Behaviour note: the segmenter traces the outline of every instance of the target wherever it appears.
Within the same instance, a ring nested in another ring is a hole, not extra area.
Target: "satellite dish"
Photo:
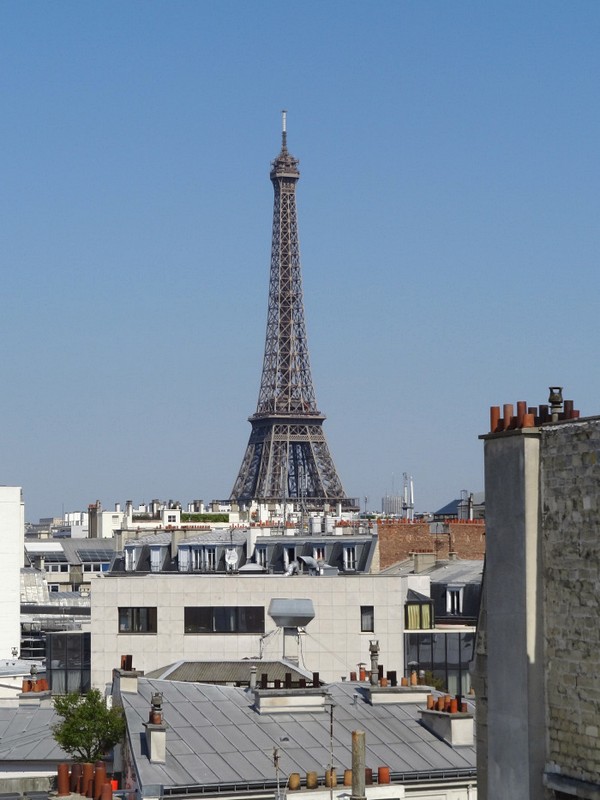
[[[232,569],[237,565],[239,558],[238,554],[236,550],[231,548],[227,548],[225,555],[225,561],[228,567]]]

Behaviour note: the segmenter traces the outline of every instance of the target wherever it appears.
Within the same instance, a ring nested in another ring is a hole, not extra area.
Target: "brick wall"
[[[485,526],[484,522],[479,520],[471,522],[449,522],[449,533],[450,539],[449,546],[451,552],[456,552],[459,559],[479,560],[483,560],[485,555]]]
[[[548,759],[551,768],[566,776],[597,784],[600,773],[600,560],[598,523],[600,515],[599,473],[600,469],[600,419],[578,423],[572,423],[543,430],[541,456],[542,495],[545,638],[545,660],[547,668]]]
[[[464,522],[449,522],[445,533],[430,533],[429,523],[419,522],[411,523],[407,522],[380,520],[378,525],[380,568],[384,569],[394,564],[407,559],[416,551],[435,552],[439,559],[448,559],[450,552],[455,552],[460,559],[483,559],[485,552],[485,525],[482,521]]]

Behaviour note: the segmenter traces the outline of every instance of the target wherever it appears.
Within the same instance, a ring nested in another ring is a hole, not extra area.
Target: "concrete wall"
[[[404,606],[407,582],[405,578],[370,575],[339,577],[292,576],[158,575],[99,578],[91,582],[92,684],[99,687],[110,680],[112,669],[119,666],[121,654],[133,654],[133,667],[146,671],[165,666],[180,659],[201,660],[235,659],[259,656],[261,646],[259,634],[184,634],[184,606],[265,606],[265,633],[277,630],[267,611],[271,598],[311,598],[316,616],[306,627],[306,634],[301,634],[300,666],[319,672],[323,680],[337,680],[355,670],[359,662],[369,663],[369,639],[377,638],[380,644],[380,662],[386,670],[396,670],[400,676],[403,670],[403,646]],[[157,606],[157,634],[127,634],[118,632],[118,611],[119,607]],[[282,658],[282,634],[281,629],[264,640],[264,658]],[[375,631],[362,633],[360,629],[360,605],[374,605]]]
[[[482,610],[478,635],[475,682],[478,693],[478,765],[481,800],[537,800],[571,796],[600,798],[600,547],[599,542],[600,498],[600,418],[596,417],[485,436],[486,510],[488,538]]]
[[[20,650],[20,570],[24,564],[24,507],[21,497],[21,487],[0,486],[0,605],[2,609],[0,616],[0,658],[10,658],[14,647]]]
[[[543,431],[542,463],[542,500],[543,516],[545,641],[547,665],[547,714],[548,740],[547,769],[561,775],[596,784],[600,783],[600,529],[600,420],[554,426]]]
[[[484,767],[488,785],[479,794],[489,800],[529,800],[539,798],[544,760],[544,663],[542,653],[542,608],[539,509],[539,434],[521,431],[489,437],[485,444],[485,473],[487,548],[485,583],[487,626],[487,763]]]

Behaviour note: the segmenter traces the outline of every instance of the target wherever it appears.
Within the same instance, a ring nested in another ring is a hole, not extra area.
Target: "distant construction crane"
[[[414,517],[414,488],[412,476],[405,472],[403,475],[403,483],[402,506],[403,518],[409,521],[413,521]]]

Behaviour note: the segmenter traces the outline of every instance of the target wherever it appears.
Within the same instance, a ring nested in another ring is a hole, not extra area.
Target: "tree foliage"
[[[84,696],[74,693],[54,697],[54,707],[57,713],[62,719],[52,727],[53,735],[56,741],[64,751],[80,762],[94,762],[104,755],[123,738],[125,731],[125,722],[122,710],[118,707],[108,708],[100,692],[93,688]]]

